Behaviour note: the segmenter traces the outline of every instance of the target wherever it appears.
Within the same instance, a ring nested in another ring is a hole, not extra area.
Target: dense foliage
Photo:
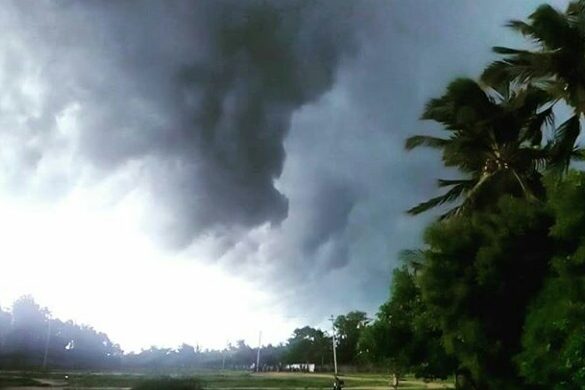
[[[362,332],[359,345],[365,356],[367,361],[392,370],[397,373],[412,372],[421,377],[430,378],[445,378],[454,372],[455,362],[453,358],[447,355],[441,343],[441,334],[437,327],[430,321],[428,309],[422,300],[420,288],[417,283],[415,274],[409,267],[404,266],[394,271],[390,300],[381,306],[376,319]]]
[[[585,211],[582,204],[585,194],[585,173],[570,170],[570,162],[583,157],[583,151],[578,143],[585,105],[585,1],[572,1],[564,12],[547,5],[540,6],[526,21],[511,21],[508,26],[532,40],[532,50],[494,47],[500,58],[486,69],[479,83],[470,79],[457,79],[449,85],[444,95],[428,103],[422,118],[438,122],[446,132],[447,137],[413,136],[406,141],[407,149],[423,146],[441,149],[444,165],[458,169],[462,177],[456,180],[439,180],[439,187],[449,188],[444,194],[413,207],[409,212],[414,215],[454,201],[456,205],[426,230],[424,247],[411,265],[396,272],[390,301],[382,306],[377,319],[361,338],[372,359],[384,362],[396,371],[415,371],[419,355],[430,361],[434,351],[427,342],[421,355],[413,346],[419,327],[415,318],[424,318],[425,327],[434,331],[428,336],[439,342],[439,349],[455,360],[457,371],[465,381],[460,387],[480,389],[580,389],[585,387]],[[573,111],[558,127],[554,126],[555,113]]]
[[[357,363],[360,356],[360,352],[358,348],[358,341],[363,329],[366,327],[369,321],[365,312],[357,311],[353,311],[343,315],[341,315],[336,318],[334,322],[334,326],[336,330],[337,352],[337,359],[340,364],[353,364]]]
[[[521,372],[531,384],[540,385],[544,388],[564,389],[585,387],[585,210],[578,205],[585,196],[585,174],[573,172],[563,181],[550,186],[550,196],[549,207],[556,217],[555,224],[550,231],[557,244],[557,251],[551,262],[552,268],[545,286],[530,307],[522,337],[523,351],[517,358]]]
[[[447,351],[455,356],[462,366],[470,370],[480,388],[500,388],[519,384],[518,374],[511,358],[520,351],[520,338],[528,304],[540,289],[547,274],[549,261],[554,252],[554,244],[549,236],[551,218],[541,204],[510,198],[502,198],[496,210],[476,213],[468,218],[458,218],[434,225],[428,229],[425,240],[428,246],[425,263],[420,282],[423,299],[427,303],[431,318],[442,331],[442,339]]]
[[[322,365],[331,363],[332,347],[332,343],[330,338],[321,330],[306,326],[294,330],[293,335],[288,341],[287,352],[283,357],[286,363],[292,364],[297,363],[314,363]]]

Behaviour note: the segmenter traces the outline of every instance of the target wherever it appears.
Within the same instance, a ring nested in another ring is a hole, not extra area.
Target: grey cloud
[[[328,315],[352,309],[362,309],[373,313],[387,296],[392,269],[398,265],[396,254],[402,249],[420,246],[423,227],[432,219],[432,214],[414,218],[406,215],[405,210],[422,200],[436,195],[435,178],[458,174],[443,170],[439,155],[426,151],[407,153],[403,150],[404,139],[414,133],[431,133],[437,130],[436,125],[418,120],[425,102],[441,93],[450,79],[460,76],[475,77],[492,58],[491,45],[521,45],[521,40],[502,27],[508,19],[525,17],[541,1],[480,3],[468,1],[437,2],[423,0],[406,2],[369,2],[367,23],[362,27],[359,56],[343,63],[334,88],[312,105],[303,107],[294,114],[292,129],[285,143],[287,159],[278,187],[289,197],[289,216],[282,226],[263,235],[264,248],[243,255],[240,251],[237,258],[251,259],[248,273],[267,281],[289,312],[319,324]],[[323,246],[312,255],[299,249]],[[331,260],[337,256],[345,258],[340,267]],[[276,264],[271,270],[263,259],[267,257]],[[322,220],[319,209],[331,218]],[[258,272],[259,264],[268,269]],[[327,240],[337,234],[340,239]]]
[[[323,181],[316,183],[317,187],[309,208],[314,213],[305,221],[306,225],[305,235],[302,246],[305,253],[310,254],[316,251],[321,246],[328,241],[337,239],[347,225],[350,213],[357,199],[354,189],[347,183],[339,183],[331,182],[325,177]],[[344,263],[343,255],[336,263]]]
[[[333,85],[339,63],[353,48],[352,7],[297,1],[276,2],[202,1],[145,2],[54,2],[28,13],[31,4],[16,3],[14,17],[31,47],[41,42],[48,44],[34,60],[41,62],[43,78],[49,85],[41,115],[29,126],[35,134],[50,133],[54,116],[70,104],[80,104],[80,123],[82,127],[76,147],[80,155],[105,172],[120,168],[130,161],[154,157],[157,163],[148,167],[153,196],[170,217],[157,232],[165,231],[167,245],[185,248],[198,234],[227,226],[254,227],[266,222],[279,224],[287,216],[288,200],[274,186],[274,181],[281,175],[285,158],[284,142],[293,112],[316,99]],[[42,147],[27,154],[41,161]]]
[[[183,200],[180,204],[188,218],[187,225],[193,229],[193,220],[205,226],[216,224],[241,224],[245,226],[256,226],[264,222],[280,222],[287,216],[288,202],[284,195],[276,190],[273,183],[281,174],[285,158],[283,141],[289,129],[291,115],[297,108],[312,101],[333,85],[337,65],[343,52],[351,47],[348,42],[350,32],[328,23],[332,16],[347,18],[339,9],[332,10],[334,15],[327,14],[327,8],[316,7],[303,3],[275,3],[270,7],[265,3],[253,4],[231,3],[232,7],[221,12],[216,28],[211,61],[186,67],[182,72],[183,91],[183,105],[187,120],[182,137],[186,142],[193,141],[193,150],[187,150],[187,155],[194,154],[201,160],[198,172],[199,187],[198,202]]]

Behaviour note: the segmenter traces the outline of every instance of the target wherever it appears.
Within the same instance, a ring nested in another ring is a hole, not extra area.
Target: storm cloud
[[[287,197],[275,188],[274,181],[281,175],[285,159],[284,141],[289,129],[292,114],[299,108],[314,101],[333,85],[339,63],[352,49],[354,23],[350,6],[332,7],[326,4],[292,1],[270,3],[266,2],[211,1],[205,2],[55,2],[31,8],[31,4],[16,2],[12,12],[4,12],[20,30],[18,35],[26,49],[35,48],[31,54],[44,95],[35,116],[27,119],[28,142],[23,145],[20,164],[23,168],[38,169],[55,137],[54,117],[71,108],[80,124],[75,154],[107,173],[132,161],[141,160],[145,165],[152,195],[168,217],[161,220],[165,243],[180,249],[188,245],[197,235],[220,228],[257,226],[266,222],[278,224],[288,215]],[[17,52],[13,67],[23,69],[21,54]]]
[[[374,310],[386,296],[396,252],[419,244],[422,229],[432,216],[409,218],[403,211],[435,193],[434,178],[451,174],[442,170],[438,156],[430,152],[404,153],[402,143],[409,134],[432,132],[436,127],[417,121],[426,100],[439,94],[449,80],[458,76],[475,76],[492,58],[491,45],[515,46],[521,42],[502,27],[508,19],[525,17],[540,1],[365,1],[19,1],[4,1],[0,10],[0,152],[1,186],[15,197],[51,203],[80,188],[91,189],[108,182],[107,201],[114,205],[132,193],[144,201],[140,220],[147,234],[172,253],[180,252],[200,261],[214,262],[273,293],[275,304],[315,324],[330,314],[352,309]]]

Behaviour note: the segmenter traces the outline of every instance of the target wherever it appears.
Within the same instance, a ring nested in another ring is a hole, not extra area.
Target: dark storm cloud
[[[32,40],[46,40],[51,46],[46,55],[43,72],[49,77],[53,92],[37,122],[46,125],[54,115],[70,102],[80,103],[83,127],[78,144],[80,153],[99,168],[109,172],[133,160],[153,156],[157,161],[151,175],[153,196],[168,210],[165,239],[175,247],[185,247],[200,233],[227,226],[254,227],[266,222],[279,223],[288,215],[288,200],[274,186],[274,181],[281,175],[285,158],[283,143],[289,129],[292,114],[299,108],[314,101],[333,85],[339,63],[353,48],[352,5],[295,1],[276,2],[242,1],[153,1],[149,2],[56,2],[29,15],[30,4],[17,4],[20,19]],[[43,151],[28,152],[33,165]]]
[[[181,74],[184,113],[187,123],[181,136],[194,143],[194,150],[187,150],[186,155],[197,155],[202,165],[198,170],[199,186],[181,194],[205,193],[197,202],[180,201],[191,230],[197,222],[205,226],[217,224],[256,226],[264,222],[280,222],[286,217],[288,206],[286,197],[274,188],[274,182],[281,174],[285,158],[283,142],[289,128],[292,113],[300,107],[313,101],[332,86],[341,56],[351,47],[349,26],[342,22],[349,18],[347,11],[339,8],[332,9],[309,3],[270,3],[246,4],[239,2],[221,10],[214,26],[211,61],[186,67]],[[342,20],[340,24],[331,24],[332,19]]]
[[[340,57],[351,47],[349,26],[342,22],[350,17],[348,10],[309,3],[226,2],[209,5],[205,46],[208,50],[206,58],[169,71],[176,75],[171,81],[176,122],[164,141],[170,152],[166,154],[173,163],[176,182],[165,188],[154,187],[154,193],[171,204],[176,217],[171,226],[171,239],[179,246],[187,245],[197,233],[217,227],[239,225],[250,228],[266,222],[279,223],[287,216],[288,200],[274,186],[274,182],[281,174],[285,158],[283,141],[288,131],[292,113],[303,105],[311,102],[332,86]],[[331,24],[332,17],[341,20],[341,24]]]
[[[502,27],[509,18],[523,18],[542,1],[411,0],[407,1],[305,2],[194,1],[38,2],[17,1],[0,10],[0,22],[6,27],[0,78],[6,99],[0,99],[0,125],[7,130],[2,141],[11,142],[10,163],[29,169],[32,189],[60,193],[76,185],[88,162],[104,178],[137,163],[141,168],[134,179],[137,186],[146,181],[152,204],[147,223],[171,248],[185,248],[228,266],[234,274],[255,280],[291,313],[314,323],[331,314],[353,309],[374,310],[387,297],[388,283],[398,250],[420,245],[421,230],[431,217],[410,218],[403,211],[436,193],[434,178],[456,174],[442,171],[439,155],[427,152],[404,153],[403,143],[408,134],[433,132],[435,126],[417,121],[425,101],[440,94],[448,81],[459,76],[476,76],[493,57],[489,48],[494,45],[518,45],[521,41]],[[69,110],[75,114],[77,131],[70,134],[57,128],[54,118]],[[39,79],[42,93],[31,92],[22,86]],[[14,169],[15,182],[23,182],[22,169]],[[74,159],[60,161],[65,149]]]
[[[355,309],[374,311],[387,296],[392,267],[399,265],[396,255],[401,249],[416,247],[421,244],[422,229],[432,219],[432,214],[414,218],[406,215],[404,210],[436,194],[435,181],[437,177],[456,177],[457,173],[443,171],[438,153],[426,151],[404,152],[403,145],[405,138],[414,133],[431,133],[437,130],[437,125],[417,120],[426,101],[441,94],[447,83],[455,77],[474,77],[494,58],[489,49],[494,45],[519,45],[523,41],[503,27],[508,18],[525,18],[541,1],[514,2],[500,1],[485,3],[470,1],[421,1],[369,2],[368,21],[361,30],[359,55],[344,63],[334,87],[317,102],[298,111],[285,144],[287,159],[279,186],[289,198],[289,216],[278,231],[248,238],[253,241],[259,239],[265,244],[250,252],[242,251],[226,256],[234,261],[248,259],[250,266],[249,275],[257,275],[271,263],[275,266],[263,277],[282,299],[282,304],[292,314],[318,322],[330,314]],[[339,239],[329,241],[319,233],[321,224],[336,228]],[[344,255],[343,267],[336,268],[333,260],[338,252]],[[336,218],[321,220],[320,209]],[[311,255],[300,248],[322,247]],[[323,183],[344,183],[335,190]]]
[[[175,204],[180,205],[186,232],[175,232],[174,238],[184,238],[186,244],[200,226],[228,225],[239,224],[250,227],[266,222],[280,222],[287,216],[288,204],[286,197],[274,187],[274,182],[281,174],[285,158],[283,142],[289,128],[292,113],[301,106],[313,101],[332,86],[339,61],[343,53],[350,48],[351,31],[344,24],[332,26],[330,22],[332,16],[345,20],[350,16],[341,9],[329,9],[306,3],[263,3],[255,4],[233,3],[230,8],[222,9],[212,27],[211,55],[209,61],[183,67],[178,79],[180,96],[176,104],[183,107],[181,116],[185,121],[178,136],[179,150],[186,147],[182,178],[187,179],[181,191],[173,188]],[[195,186],[195,180],[189,180],[189,176],[198,178]]]

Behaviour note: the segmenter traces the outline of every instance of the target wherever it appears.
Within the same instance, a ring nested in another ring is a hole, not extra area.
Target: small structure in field
[[[295,363],[291,364],[287,364],[285,367],[285,370],[295,372],[308,372],[312,373],[315,372],[315,364],[311,363]]]

